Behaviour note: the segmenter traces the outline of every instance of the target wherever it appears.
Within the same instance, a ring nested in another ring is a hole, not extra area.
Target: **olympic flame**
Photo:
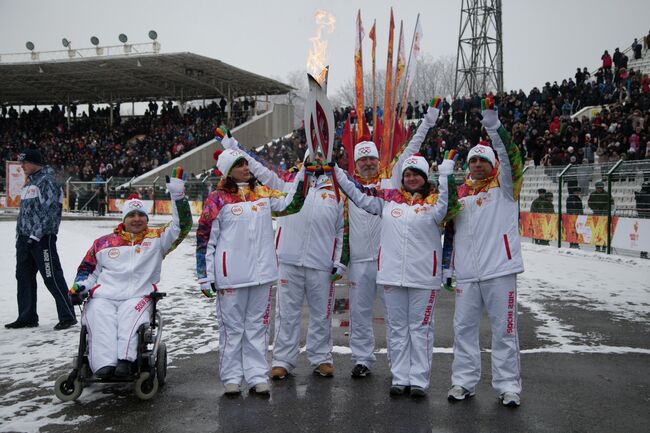
[[[313,16],[318,27],[315,36],[309,39],[312,45],[309,51],[309,55],[307,61],[307,67],[308,71],[321,85],[325,84],[327,76],[326,63],[327,65],[327,52],[328,42],[322,38],[324,30],[331,34],[335,30],[336,18],[329,13],[323,10],[317,10]]]

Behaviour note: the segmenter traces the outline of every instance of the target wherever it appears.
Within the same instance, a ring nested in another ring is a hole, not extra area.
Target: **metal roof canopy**
[[[220,61],[191,53],[172,53],[168,54],[137,54],[48,61],[0,64],[0,105],[31,105],[105,103],[172,99],[185,101],[223,97],[229,99],[245,96],[272,95],[288,93],[293,88],[282,83],[235,67]]]

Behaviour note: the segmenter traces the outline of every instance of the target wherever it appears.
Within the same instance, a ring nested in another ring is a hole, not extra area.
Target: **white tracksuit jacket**
[[[435,299],[441,283],[441,254],[442,250],[440,224],[447,218],[453,217],[458,210],[453,176],[439,178],[439,194],[431,194],[427,197],[413,196],[402,189],[368,189],[351,181],[340,168],[336,167],[337,180],[345,194],[360,207],[382,217],[381,244],[378,254],[378,266],[377,283],[384,286],[389,342],[389,355],[393,384],[428,388],[429,382],[433,334]]]
[[[241,185],[236,193],[227,192],[220,187],[209,195],[204,206],[197,231],[197,273],[199,282],[215,283],[218,290],[217,304],[220,338],[220,378],[224,384],[240,384],[243,380],[251,386],[267,381],[268,365],[266,357],[271,300],[271,287],[278,278],[278,266],[273,242],[272,211],[288,213],[299,211],[303,201],[302,188],[295,194],[295,188],[287,194],[261,186],[250,189],[248,185]]]
[[[150,301],[146,296],[155,290],[155,286],[159,281],[163,258],[177,246],[191,230],[192,224],[191,212],[186,198],[172,202],[172,222],[158,228],[150,228],[137,235],[125,232],[122,223],[112,233],[95,240],[78,269],[75,282],[90,290],[90,298],[84,311],[83,321],[88,330],[90,350],[90,364],[93,371],[106,366],[115,365],[118,359],[134,360],[136,356],[137,339],[133,337],[141,323],[148,323]]]
[[[496,127],[487,130],[500,161],[497,174],[481,182],[475,182],[468,178],[458,189],[462,210],[455,219],[454,254],[453,266],[456,273],[457,283],[454,322],[454,360],[452,366],[452,383],[473,391],[480,378],[481,364],[479,341],[479,325],[483,307],[487,309],[492,329],[492,384],[497,393],[521,391],[517,321],[516,274],[524,271],[518,225],[518,197],[523,179],[523,163],[518,149],[505,129],[498,122]]]
[[[471,179],[457,189],[462,210],[454,220],[455,227],[454,244],[454,265],[457,283],[461,284],[486,280],[505,275],[520,273],[524,271],[519,232],[518,196],[523,178],[521,172],[521,156],[511,163],[502,135],[509,141],[510,137],[502,126],[500,131],[494,130],[488,132],[500,161],[497,176],[486,183],[483,188],[473,188]],[[513,186],[513,173],[517,183]],[[517,165],[516,170],[512,167],[513,163]],[[516,147],[512,142],[508,145]]]

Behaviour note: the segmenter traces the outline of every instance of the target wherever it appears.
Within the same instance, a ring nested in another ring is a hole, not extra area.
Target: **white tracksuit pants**
[[[300,323],[304,299],[306,296],[309,309],[309,322],[306,341],[306,355],[313,367],[325,363],[332,363],[332,346],[331,323],[334,300],[334,283],[330,281],[331,272],[280,263],[279,268],[280,277],[277,291],[276,306],[275,333],[272,366],[283,367],[289,371],[295,369],[299,352],[300,334]]]
[[[461,386],[473,392],[481,374],[481,358],[479,342],[479,327],[483,309],[485,305],[491,325],[492,340],[491,351],[492,373],[492,385],[498,394],[505,392],[521,392],[519,345],[517,329],[517,306],[516,273],[484,281],[459,285],[456,289],[454,324],[454,359],[452,365],[452,384]]]
[[[124,359],[130,361],[135,361],[137,356],[137,346],[138,342],[137,331],[141,324],[149,323],[152,303],[149,297],[133,298],[121,301],[102,298],[91,298],[87,303],[83,313],[82,322],[87,327],[89,349],[88,353],[90,368],[94,372],[103,367],[116,365],[118,359]]]
[[[378,289],[376,282],[377,268],[377,260],[350,263],[348,270],[349,288],[350,326],[350,340],[351,358],[354,364],[362,364],[371,369],[376,359],[374,354],[375,342],[373,327],[373,310],[375,298],[379,295],[385,310],[384,292]]]
[[[241,384],[242,379],[250,386],[267,382],[268,366],[266,355],[268,348],[268,329],[270,321],[270,313],[272,293],[270,284],[218,290],[216,306],[220,337],[219,341],[220,359],[219,371],[222,384]]]
[[[389,357],[393,385],[418,386],[426,389],[429,385],[434,337],[434,313],[437,290],[431,290],[391,286],[384,286],[384,292],[388,327],[390,331],[389,346]]]

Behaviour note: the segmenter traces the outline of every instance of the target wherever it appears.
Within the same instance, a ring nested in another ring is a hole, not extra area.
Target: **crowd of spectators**
[[[231,110],[233,124],[243,123],[255,110],[255,101],[246,98],[228,107],[224,98],[202,108],[189,108],[183,113],[171,102],[150,102],[145,115],[122,118],[116,108],[112,114],[107,107],[96,111],[91,105],[88,111],[78,115],[75,105],[71,109],[72,122],[68,122],[64,109],[56,105],[49,109],[32,109],[19,113],[12,107],[2,107],[0,115],[0,154],[4,160],[16,160],[19,151],[30,146],[39,148],[47,161],[64,177],[84,181],[99,181],[114,177],[128,178],[142,174],[172,159],[213,137],[213,128],[224,121],[227,110]],[[628,56],[617,48],[612,55],[606,50],[602,56],[602,65],[592,76],[586,68],[578,68],[574,77],[536,87],[526,93],[522,90],[496,94],[495,99],[499,107],[501,120],[526,158],[536,165],[551,166],[650,158],[650,78],[628,67]],[[482,95],[474,94],[451,101],[444,99],[439,124],[430,132],[421,149],[421,154],[431,162],[440,162],[445,150],[456,149],[460,154],[459,161],[463,161],[469,148],[485,139],[478,116]],[[303,158],[306,147],[305,129],[299,128],[287,137],[276,140],[258,150],[259,155],[280,170],[287,169]],[[352,107],[336,108],[334,114],[336,125],[335,149],[338,158],[346,158],[341,145],[343,126]],[[407,103],[404,114],[412,129],[426,111],[427,102],[413,101]],[[574,114],[586,106],[608,105],[594,118],[570,118]],[[641,43],[635,40],[631,52],[635,59],[648,54],[647,46],[650,35]],[[363,114],[367,123],[372,126],[374,112],[368,106]],[[0,168],[0,177],[5,177],[4,164]],[[384,114],[380,107],[376,113],[380,119]]]
[[[90,104],[88,111],[77,115],[77,107],[73,105],[70,110],[71,119],[69,123],[64,109],[57,105],[44,109],[35,108],[19,112],[13,107],[2,107],[0,114],[0,154],[3,160],[16,160],[21,150],[30,147],[39,148],[48,164],[52,166],[62,178],[84,181],[101,181],[113,177],[130,178],[144,173],[176,157],[213,137],[214,128],[226,120],[226,101],[222,99],[203,107],[190,107],[183,112],[170,101],[161,103],[150,102],[143,116],[121,117],[117,107],[111,114],[109,107],[97,110]],[[236,125],[246,121],[255,109],[255,103],[247,99],[233,102],[231,124]],[[5,177],[5,164],[0,165],[0,178]]]

